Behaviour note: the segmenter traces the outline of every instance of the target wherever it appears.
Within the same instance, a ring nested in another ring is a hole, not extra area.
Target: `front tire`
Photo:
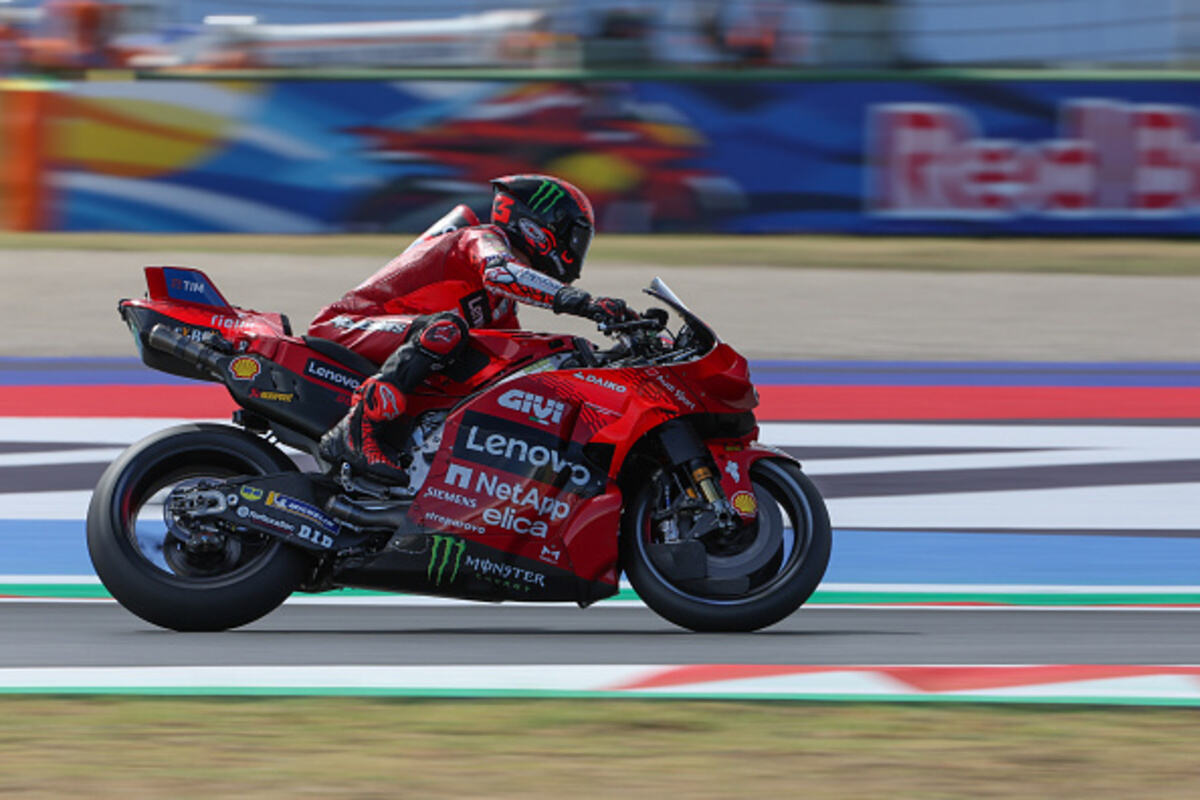
[[[745,574],[733,580],[739,555],[707,554],[710,574],[723,572],[725,581],[672,580],[651,556],[650,547],[657,538],[650,515],[662,506],[661,483],[649,480],[635,495],[623,518],[622,549],[624,570],[639,597],[656,613],[679,626],[700,632],[740,632],[756,630],[776,623],[793,613],[812,595],[824,575],[830,557],[832,538],[829,516],[818,490],[794,462],[766,457],[752,464],[751,480],[760,509],[743,552],[747,554]],[[740,581],[744,582],[745,590],[729,589]]]
[[[297,469],[280,450],[243,431],[223,425],[187,424],[160,431],[129,447],[102,475],[93,494],[87,517],[87,543],[93,565],[104,586],[123,607],[152,624],[179,631],[216,631],[241,626],[262,617],[280,605],[303,580],[311,565],[308,555],[269,536],[228,536],[222,550],[200,556],[188,552],[161,519],[161,497],[174,486],[196,478],[226,478],[238,475],[262,475]]]

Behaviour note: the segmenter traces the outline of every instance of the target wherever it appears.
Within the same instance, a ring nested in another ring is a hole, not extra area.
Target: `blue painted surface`
[[[86,547],[84,520],[67,521],[27,520],[0,520],[0,574],[15,575],[94,575]]]
[[[1137,537],[1108,535],[1012,534],[837,530],[826,582],[871,583],[923,583],[1108,586],[1131,585],[1158,586],[1194,586],[1200,583],[1200,538]]]
[[[13,386],[104,385],[136,385],[196,383],[187,379],[170,375],[147,367],[137,357],[96,357],[92,358],[0,358],[0,387]],[[131,337],[130,346],[132,351],[134,343]]]
[[[825,583],[907,583],[1105,586],[1194,586],[1200,583],[1200,539],[1040,534],[1003,534],[836,530],[832,557]],[[86,550],[84,521],[40,521],[0,520],[0,574],[94,575]]]
[[[106,370],[91,370],[63,371],[52,373],[42,373],[31,371],[0,371],[0,387],[36,386],[89,385],[145,385],[194,384],[199,382],[157,371],[139,365],[137,368],[126,371]]]

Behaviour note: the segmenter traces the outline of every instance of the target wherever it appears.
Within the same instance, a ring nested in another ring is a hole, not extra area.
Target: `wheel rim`
[[[755,463],[750,479],[759,505],[756,519],[751,524],[758,529],[744,547],[727,555],[709,551],[707,558],[710,578],[694,581],[670,579],[655,563],[646,546],[656,540],[649,516],[661,501],[661,496],[652,496],[639,515],[639,534],[635,540],[642,560],[660,584],[675,594],[692,601],[713,605],[738,605],[752,602],[770,593],[789,580],[803,567],[812,547],[814,514],[809,498],[791,475],[779,466],[765,460]],[[744,588],[731,578],[739,568],[747,570]],[[774,547],[765,560],[761,549],[765,547]],[[717,581],[710,579],[715,572],[719,577]]]
[[[254,570],[281,546],[273,537],[251,531],[225,533],[201,547],[189,546],[179,531],[172,530],[165,507],[165,500],[171,491],[207,479],[223,480],[238,475],[265,474],[265,470],[253,463],[239,458],[232,464],[227,453],[223,459],[190,460],[198,454],[176,454],[169,464],[160,464],[145,473],[121,495],[120,518],[125,535],[140,561],[165,580],[195,584],[221,584]]]

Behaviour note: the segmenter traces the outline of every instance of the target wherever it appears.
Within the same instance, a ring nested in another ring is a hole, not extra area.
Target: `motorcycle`
[[[378,365],[331,340],[293,334],[286,316],[231,306],[200,269],[147,266],[148,296],[118,303],[145,365],[176,375],[222,383],[239,406],[230,425],[195,422],[166,429],[130,446],[101,476],[86,519],[89,554],[104,587],[128,610],[154,625],[181,631],[223,630],[247,624],[271,612],[294,592],[321,592],[347,587],[490,601],[575,602],[582,608],[618,592],[622,573],[648,607],[679,626],[697,631],[752,631],[778,622],[803,605],[823,578],[832,547],[829,517],[820,494],[792,456],[757,441],[756,395],[746,362],[656,277],[646,292],[683,320],[672,333],[668,309],[655,307],[636,320],[598,326],[614,343],[604,350],[581,337],[511,330],[472,329],[467,354],[452,367],[433,375],[409,397],[406,421],[389,434],[409,477],[407,486],[389,486],[320,460],[317,441],[347,412],[353,392]]]

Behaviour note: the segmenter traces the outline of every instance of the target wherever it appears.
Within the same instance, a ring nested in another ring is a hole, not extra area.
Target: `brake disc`
[[[769,563],[779,552],[783,545],[783,515],[774,499],[767,490],[755,483],[753,487],[758,504],[757,517],[738,533],[747,537],[747,543],[735,552],[727,554],[708,552],[708,579],[731,580],[750,575]]]

